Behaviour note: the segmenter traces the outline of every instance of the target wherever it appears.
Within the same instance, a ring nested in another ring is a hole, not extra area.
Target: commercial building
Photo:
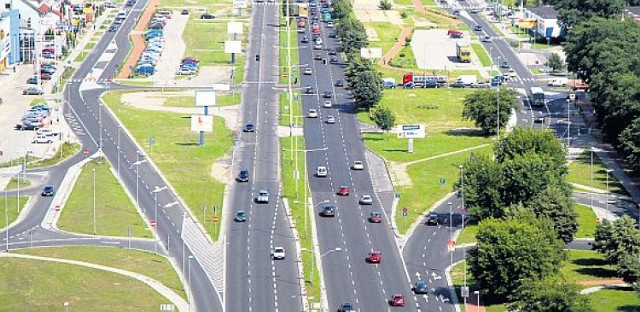
[[[540,38],[557,39],[555,38],[563,37],[564,33],[562,28],[558,23],[558,13],[552,6],[543,6],[535,8],[524,8],[523,13],[523,20],[518,21],[520,28],[527,28],[531,29],[532,35]]]

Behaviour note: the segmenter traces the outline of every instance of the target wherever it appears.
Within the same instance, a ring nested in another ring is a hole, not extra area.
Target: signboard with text
[[[415,124],[413,125],[399,125],[397,129],[398,131],[398,138],[403,139],[408,139],[425,138],[426,134],[425,125],[421,124]]]
[[[212,132],[213,130],[213,116],[209,115],[192,115],[191,118],[191,131],[196,132]]]

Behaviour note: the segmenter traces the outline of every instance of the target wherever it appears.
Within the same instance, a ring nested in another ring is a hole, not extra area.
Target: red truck
[[[463,38],[464,34],[460,31],[458,30],[450,29],[449,31],[448,29],[447,35],[451,38]]]

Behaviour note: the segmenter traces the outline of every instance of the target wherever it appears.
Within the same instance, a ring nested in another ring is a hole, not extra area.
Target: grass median
[[[183,298],[187,299],[181,280],[167,258],[145,251],[121,249],[123,248],[87,246],[74,246],[70,247],[51,247],[19,250],[18,253],[39,256],[83,261],[115,268],[136,272],[158,281],[175,292]]]
[[[482,45],[478,43],[472,43],[471,46],[478,58],[482,65],[482,66],[487,67],[492,65],[491,59]]]
[[[162,172],[214,240],[218,237],[219,228],[210,220],[205,220],[202,212],[202,206],[212,211],[212,207],[217,206],[219,215],[222,215],[223,199],[225,184],[213,177],[217,172],[212,172],[212,165],[232,148],[232,138],[233,132],[225,127],[224,120],[219,117],[213,117],[213,132],[205,133],[204,146],[198,146],[198,133],[190,132],[190,121],[188,117],[182,114],[168,112],[144,110],[121,104],[121,96],[126,91],[111,91],[104,94],[103,99]],[[154,147],[149,146],[149,141],[153,135],[155,142]]]
[[[280,84],[286,85],[289,83],[289,79],[293,79],[292,84],[295,82],[295,76],[300,81],[299,67],[295,67],[291,68],[291,76],[286,77],[282,74],[288,73],[286,66],[288,66],[288,48],[287,50],[288,39],[286,30],[285,17],[280,17],[280,27],[279,38],[280,48],[279,59],[280,69],[279,80]],[[290,63],[292,66],[296,66],[299,64],[298,47],[298,36],[295,19],[291,19],[291,26],[289,34],[291,46],[291,58]]]
[[[0,198],[0,207],[2,207],[0,218],[0,228],[4,228],[15,221],[19,215],[19,214],[24,208],[30,197],[22,196],[18,197],[14,196],[10,196],[4,197],[5,198]]]
[[[63,311],[63,302],[68,302],[70,311],[156,311],[161,303],[169,303],[169,301],[144,283],[125,276],[110,272],[69,264],[27,259],[5,258],[0,263],[0,272],[5,286],[0,293],[0,299],[3,311]]]
[[[569,163],[568,167],[569,171],[567,178],[567,182],[578,184],[573,186],[577,189],[588,191],[591,186],[596,189],[603,191],[607,191],[607,179],[608,181],[608,190],[611,192],[624,195],[628,195],[626,191],[613,174],[607,174],[607,168],[597,156],[594,152],[593,157],[593,168],[591,165],[591,152],[587,150],[580,154],[577,159]],[[593,171],[593,185],[591,179]]]
[[[58,227],[63,230],[73,232],[111,236],[120,236],[125,237],[129,235],[129,226],[131,230],[131,236],[151,238],[153,234],[145,228],[145,224],[135,207],[111,171],[109,163],[102,157],[88,163],[83,167],[79,177],[68,199],[58,222]],[[95,178],[95,210],[94,207],[94,176]],[[95,213],[95,227],[96,231],[94,234],[94,211]]]
[[[493,141],[489,137],[481,136],[473,127],[472,122],[461,119],[463,97],[475,91],[443,88],[444,89],[386,89],[380,105],[391,108],[396,116],[396,124],[412,124],[419,123],[427,125],[427,138],[414,140],[414,153],[407,153],[407,140],[398,139],[395,134],[378,134],[372,133],[364,134],[363,138],[367,147],[385,159],[388,163],[393,176],[397,194],[401,194],[399,207],[408,207],[408,222],[400,222],[402,209],[397,210],[396,219],[400,232],[404,233],[414,220],[421,217],[434,203],[453,190],[452,184],[459,179],[459,166],[473,154],[491,154]],[[368,119],[367,112],[362,112],[357,116],[362,120]],[[441,179],[446,181],[441,185]]]

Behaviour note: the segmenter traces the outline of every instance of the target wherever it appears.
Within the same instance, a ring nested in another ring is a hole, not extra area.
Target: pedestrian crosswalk
[[[73,114],[69,113],[65,114],[65,117],[69,126],[73,131],[73,133],[77,136],[82,136],[86,135],[84,127],[79,123],[77,119]]]
[[[98,83],[99,84],[111,83],[113,81],[110,79],[104,79],[82,78],[78,78],[74,79],[71,79],[67,81],[70,83],[81,83],[85,81],[89,81]]]

